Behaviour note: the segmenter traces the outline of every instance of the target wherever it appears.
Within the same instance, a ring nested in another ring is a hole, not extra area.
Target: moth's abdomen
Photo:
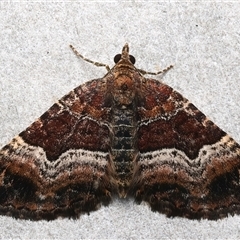
[[[135,113],[132,108],[132,106],[127,106],[129,107],[123,109],[115,107],[113,110],[112,122],[113,130],[113,135],[111,149],[112,151],[115,170],[117,174],[119,189],[119,194],[121,197],[125,197],[129,186],[130,180],[132,179],[133,167],[133,162],[137,153],[136,144],[135,145],[136,139],[136,118]]]

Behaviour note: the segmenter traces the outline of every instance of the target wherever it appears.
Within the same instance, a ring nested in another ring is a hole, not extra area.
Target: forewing
[[[77,217],[82,213],[97,209],[101,203],[108,204],[111,199],[111,195],[115,190],[115,184],[112,178],[113,170],[109,156],[110,137],[108,124],[110,109],[105,102],[106,96],[106,86],[103,79],[97,79],[89,82],[76,88],[57,102],[35,122],[17,136],[7,145],[0,152],[0,213],[20,218],[39,219],[54,219],[60,216]]]
[[[192,104],[181,95],[168,86],[158,81],[148,78],[142,87],[142,95],[144,99],[138,107],[139,122],[137,136],[138,136],[137,145],[140,152],[135,170],[132,188],[132,193],[138,202],[147,201],[153,210],[164,213],[168,216],[182,216],[190,218],[202,218],[215,219],[227,216],[227,214],[240,213],[239,178],[240,156],[240,146],[228,135],[212,122]]]

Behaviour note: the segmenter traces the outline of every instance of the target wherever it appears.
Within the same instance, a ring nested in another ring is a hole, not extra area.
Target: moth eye
[[[114,62],[117,63],[119,62],[121,58],[121,54],[117,54],[114,58]]]
[[[130,60],[132,64],[135,64],[136,60],[135,59],[131,54],[130,56]]]
[[[119,62],[121,58],[121,54],[117,54],[114,58],[114,62],[117,63]],[[130,60],[132,64],[135,64],[135,58],[131,55],[129,55]]]

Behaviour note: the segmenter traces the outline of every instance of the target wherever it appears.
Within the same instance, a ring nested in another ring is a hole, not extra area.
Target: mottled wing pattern
[[[22,132],[0,151],[0,214],[36,220],[41,219],[54,219],[60,216],[77,218],[81,213],[89,212],[96,209],[102,204],[107,205],[116,193],[122,198],[133,197],[138,203],[145,201],[151,206],[152,210],[164,213],[168,216],[179,216],[197,219],[201,218],[216,219],[225,217],[229,214],[240,213],[240,184],[239,180],[240,158],[240,146],[229,136],[212,122],[192,104],[186,99],[170,87],[154,79],[148,79],[143,76],[146,72],[135,68],[134,64],[135,60],[129,53],[129,48],[127,44],[123,47],[122,54],[115,57],[116,64],[111,70],[106,64],[94,63],[99,66],[105,66],[109,72],[103,78],[91,81],[78,87],[62,98],[28,128]],[[71,47],[78,56],[83,58],[73,47]],[[84,58],[87,61],[93,63],[93,61]]]
[[[216,219],[225,217],[229,214],[240,213],[240,194],[239,179],[240,157],[240,146],[228,135],[212,122],[190,102],[170,87],[156,80],[150,79],[146,79],[146,83],[142,87],[142,95],[146,97],[138,108],[139,117],[138,130],[138,138],[137,143],[140,154],[138,161],[138,166],[133,178],[134,180],[132,192],[138,202],[144,201],[148,202],[153,210],[164,213],[168,216],[180,216],[197,219],[201,218]]]
[[[61,216],[78,217],[80,213],[87,212],[98,209],[100,203],[108,204],[110,200],[110,192],[114,192],[116,187],[113,178],[113,171],[108,151],[110,143],[110,138],[109,129],[105,124],[109,119],[109,107],[104,103],[106,92],[106,85],[102,79],[98,79],[89,82],[75,89],[61,99],[28,128],[22,132],[0,151],[0,213],[20,218],[39,219],[53,219]]]

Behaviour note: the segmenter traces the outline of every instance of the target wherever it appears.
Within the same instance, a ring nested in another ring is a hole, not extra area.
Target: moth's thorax
[[[112,92],[113,98],[117,105],[124,105],[123,107],[132,103],[136,93],[136,88],[134,80],[132,76],[122,74],[118,75],[117,73],[115,77],[114,75],[114,80]]]
[[[111,90],[110,90],[112,94],[114,100],[117,105],[124,107],[133,103],[137,90],[139,86],[141,75],[130,61],[131,60],[120,60],[113,69],[112,73],[113,75]]]

